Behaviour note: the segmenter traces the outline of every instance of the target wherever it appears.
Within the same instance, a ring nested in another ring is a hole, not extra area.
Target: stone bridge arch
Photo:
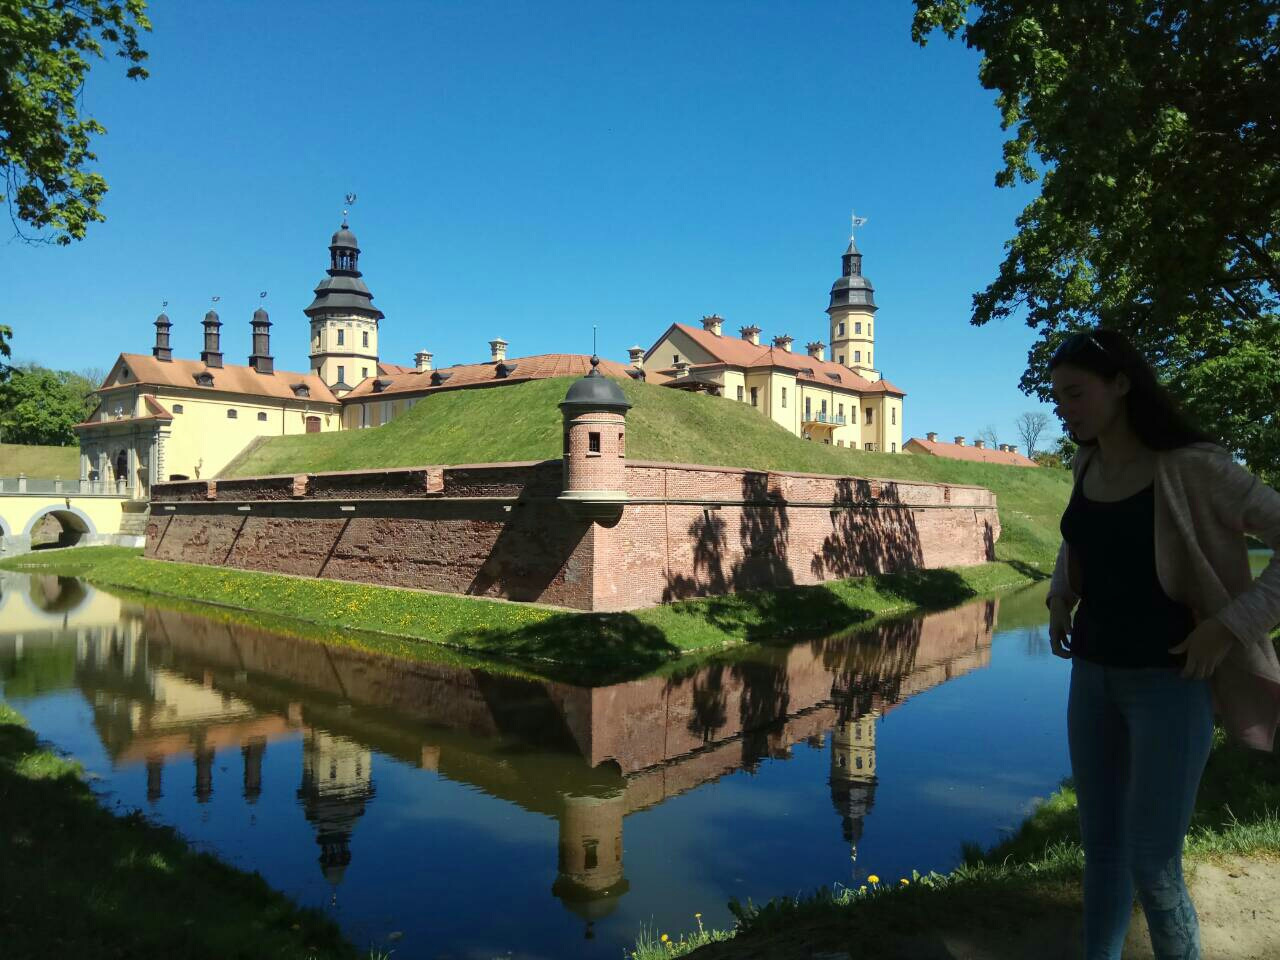
[[[37,510],[27,522],[22,535],[29,538],[38,523],[47,516],[53,516],[59,523],[61,530],[58,541],[53,545],[59,547],[75,545],[87,536],[96,537],[98,530],[90,517],[80,508],[69,504],[64,506],[52,505]]]

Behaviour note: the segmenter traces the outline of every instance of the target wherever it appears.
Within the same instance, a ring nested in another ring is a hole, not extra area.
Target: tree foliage
[[[0,384],[2,384],[8,379],[10,372],[10,367],[3,361],[11,355],[10,341],[12,338],[12,330],[8,325],[0,324]]]
[[[97,120],[80,116],[80,99],[92,58],[103,58],[110,48],[128,63],[127,77],[142,79],[148,75],[142,64],[147,55],[138,42],[139,32],[151,29],[141,0],[0,0],[0,170],[3,174],[0,199],[6,202],[19,238],[31,240],[21,229],[22,222],[43,232],[62,245],[83,237],[88,224],[105,219],[99,208],[108,187],[103,177],[88,167],[97,157],[90,149],[90,139],[107,131]]]
[[[34,366],[13,368],[9,381],[0,386],[0,439],[7,443],[49,445],[72,445],[79,442],[71,426],[85,420],[93,405],[87,396],[81,378],[69,372],[54,371]]]
[[[1021,388],[1048,402],[1047,359],[1067,331],[1094,322],[1129,334],[1200,423],[1259,468],[1280,463],[1280,320],[1277,297],[1280,285],[1280,0],[1097,0],[1051,3],[1040,0],[917,0],[913,36],[922,46],[935,29],[964,41],[983,55],[978,78],[995,96],[1007,137],[998,186],[1040,181],[1040,192],[1022,211],[995,280],[974,296],[972,322],[977,325],[1017,314],[1042,335],[1030,352]]]

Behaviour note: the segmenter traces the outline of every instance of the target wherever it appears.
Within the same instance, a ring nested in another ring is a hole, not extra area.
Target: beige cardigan
[[[1251,747],[1271,752],[1280,718],[1280,662],[1269,634],[1280,619],[1280,493],[1250,474],[1217,445],[1199,444],[1157,454],[1155,472],[1155,542],[1157,578],[1170,598],[1190,605],[1197,621],[1214,616],[1239,640],[1211,676],[1214,708],[1228,734]],[[1062,596],[1073,606],[1078,599],[1079,571],[1065,541],[1059,549],[1048,597]],[[1256,580],[1251,576],[1244,533],[1254,534],[1277,553]],[[1073,472],[1077,482],[1096,447],[1081,446],[1074,459]]]

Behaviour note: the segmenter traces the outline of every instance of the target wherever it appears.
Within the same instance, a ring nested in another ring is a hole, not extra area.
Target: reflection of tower
[[[319,861],[324,876],[334,890],[333,898],[336,902],[336,890],[351,859],[349,840],[355,825],[364,812],[366,803],[374,794],[371,772],[371,752],[354,741],[318,730],[311,730],[304,736],[302,781],[297,794],[303,802],[306,817],[316,828],[316,838],[321,850]]]
[[[248,803],[256,803],[262,791],[262,763],[266,747],[266,737],[256,737],[251,739],[242,746],[242,754],[244,762],[244,797]]]
[[[623,874],[622,851],[622,828],[625,809],[625,791],[619,790],[600,796],[564,796],[564,808],[560,819],[558,873],[552,891],[569,910],[586,921],[586,938],[593,938],[592,924],[613,912],[620,897],[628,891],[629,885]]]
[[[851,846],[851,859],[856,860],[858,843],[862,834],[863,820],[873,807],[875,790],[877,784],[875,734],[879,711],[871,711],[854,720],[838,724],[833,730],[830,783],[832,801],[842,820],[842,835]]]
[[[154,804],[163,796],[162,789],[162,777],[164,762],[163,756],[149,756],[146,760],[146,772],[147,784],[146,795],[148,802]]]
[[[213,766],[215,755],[215,749],[199,743],[195,749],[194,754],[196,773],[196,779],[194,791],[198,803],[208,803],[211,798]]]

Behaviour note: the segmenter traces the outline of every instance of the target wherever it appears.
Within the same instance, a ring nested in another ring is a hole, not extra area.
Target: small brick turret
[[[616,523],[628,498],[625,489],[625,417],[630,405],[618,384],[598,372],[599,358],[592,356],[592,371],[571,386],[560,406],[563,415],[564,431],[563,451],[564,483],[560,500],[579,517],[610,526]]]

